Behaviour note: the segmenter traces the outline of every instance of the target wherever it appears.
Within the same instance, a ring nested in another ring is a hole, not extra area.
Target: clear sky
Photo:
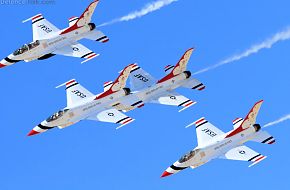
[[[28,189],[33,190],[61,190],[108,189],[121,190],[150,189],[159,190],[168,189],[172,190],[187,189],[289,189],[290,154],[289,121],[266,129],[278,140],[276,144],[270,145],[247,143],[248,146],[269,157],[251,169],[247,167],[249,163],[235,161],[215,160],[195,170],[188,169],[175,175],[162,179],[160,177],[164,170],[185,153],[196,146],[196,136],[194,128],[184,129],[186,125],[203,116],[225,132],[232,129],[231,121],[237,117],[244,117],[255,102],[261,99],[265,100],[257,121],[263,125],[289,113],[290,79],[289,71],[290,67],[290,40],[277,43],[269,49],[264,49],[257,53],[224,66],[195,76],[207,86],[205,91],[199,92],[186,89],[177,89],[181,93],[199,103],[182,113],[178,113],[178,108],[159,105],[147,105],[142,109],[126,113],[137,120],[120,130],[115,130],[116,125],[91,121],[84,121],[62,130],[55,129],[37,136],[29,137],[25,136],[32,128],[51,114],[66,105],[65,90],[54,87],[74,77],[83,85],[96,94],[101,92],[103,82],[115,79],[121,69],[130,63],[137,62],[146,70],[158,78],[164,77],[163,67],[168,64],[175,64],[183,53],[190,47],[197,47],[187,67],[193,72],[215,64],[237,53],[241,53],[256,43],[261,42],[290,25],[289,0],[269,1],[231,1],[227,0],[209,1],[180,0],[159,10],[140,18],[131,21],[112,24],[101,28],[110,38],[110,43],[100,44],[94,41],[82,40],[83,44],[101,55],[97,58],[82,65],[80,60],[76,58],[57,56],[44,61],[22,62],[0,70],[1,92],[0,104],[1,126],[0,151],[0,190]],[[15,5],[1,3],[0,10],[2,15],[0,36],[1,46],[1,60],[23,44],[32,41],[31,23],[21,24],[22,20],[40,13],[59,28],[65,28],[68,24],[68,18],[80,15],[91,1],[87,0],[62,1],[56,0],[51,5],[33,5],[29,4]],[[102,0],[96,10],[93,19],[96,24],[101,24],[142,8],[149,0],[130,1]]]

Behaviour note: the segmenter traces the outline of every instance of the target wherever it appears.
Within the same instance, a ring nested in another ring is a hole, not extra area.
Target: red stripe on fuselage
[[[241,127],[238,127],[238,128],[229,133],[225,138],[228,138],[233,136],[245,130]]]

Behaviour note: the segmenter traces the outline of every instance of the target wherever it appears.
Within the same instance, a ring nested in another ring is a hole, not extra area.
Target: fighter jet
[[[136,64],[134,64],[131,72],[129,77],[130,79],[130,88],[132,91],[132,95],[124,100],[119,106],[119,110],[127,111],[144,106],[144,104],[149,103],[153,103],[183,107],[178,111],[180,112],[190,107],[196,103],[196,101],[191,100],[180,94],[174,91],[176,88],[183,87],[192,89],[201,90],[205,89],[205,85],[196,79],[191,77],[191,72],[187,70],[187,65],[192,53],[194,49],[188,49],[175,66],[169,65],[165,67],[165,71],[167,74],[163,79],[157,80],[144,70]]]
[[[112,84],[104,83],[104,92],[97,95],[94,95],[82,86],[74,79],[67,82],[57,87],[58,88],[65,85],[66,87],[67,103],[67,107],[57,112],[52,115],[35,127],[33,129],[28,135],[29,136],[35,135],[57,127],[61,129],[65,128],[84,119],[105,122],[115,123],[121,125],[116,128],[120,128],[134,121],[135,120],[125,115],[113,107],[119,99],[130,94],[130,88],[125,88],[126,82],[132,68],[132,64],[122,70],[118,78]]]
[[[244,119],[238,118],[233,121],[233,127],[235,128],[227,133],[225,133],[211,124],[204,118],[202,118],[187,126],[188,127],[194,125],[196,126],[196,130],[197,136],[198,146],[183,156],[166,170],[161,177],[165,177],[176,173],[180,171],[190,167],[194,169],[216,158],[220,158],[224,159],[233,160],[247,161],[253,163],[248,166],[250,167],[260,162],[267,157],[259,153],[244,145],[244,143],[248,141],[252,141],[267,144],[271,144],[275,143],[275,139],[268,132],[261,130],[260,124],[256,124],[256,118],[263,102],[263,99],[255,104],[248,114]]]
[[[91,19],[99,0],[96,0],[91,3],[80,17],[73,17],[69,19],[69,27],[62,30],[59,29],[43,17],[41,13],[28,19],[22,22],[32,21],[33,35],[33,43],[25,44],[0,62],[0,68],[14,64],[20,61],[28,62],[36,59],[41,60],[47,59],[55,55],[60,55],[76,57],[86,59],[82,63],[86,62],[98,56],[98,55],[81,44],[77,42],[83,38],[87,39],[102,42],[106,42],[110,39],[100,31],[96,29],[96,25],[93,23],[91,23]]]

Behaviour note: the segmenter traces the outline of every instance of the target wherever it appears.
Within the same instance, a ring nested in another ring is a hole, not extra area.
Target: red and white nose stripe
[[[8,65],[3,64],[1,60],[0,64],[0,68],[2,68]]]
[[[19,61],[15,61],[11,59],[8,57],[4,58],[6,59],[1,60],[0,64],[0,68],[2,68],[6,66],[9,66]]]
[[[185,167],[175,166],[177,162],[176,163],[167,168],[165,172],[164,170],[164,173],[160,176],[163,177],[164,177],[177,173],[182,170],[186,169],[188,167]]]
[[[48,130],[53,128],[55,127],[51,127],[45,126],[41,124],[39,124],[39,125],[35,127],[29,132],[27,136],[31,136],[36,135],[40,133],[46,132]]]

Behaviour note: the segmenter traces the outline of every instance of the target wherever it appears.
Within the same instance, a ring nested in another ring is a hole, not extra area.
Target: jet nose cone
[[[31,130],[28,134],[27,136],[31,136],[39,134],[40,133],[34,130]]]
[[[0,62],[0,68],[2,68],[6,66],[8,66],[3,63],[7,61],[3,60]]]
[[[173,174],[166,171],[161,175],[161,178],[166,177],[170,175],[171,175]]]

